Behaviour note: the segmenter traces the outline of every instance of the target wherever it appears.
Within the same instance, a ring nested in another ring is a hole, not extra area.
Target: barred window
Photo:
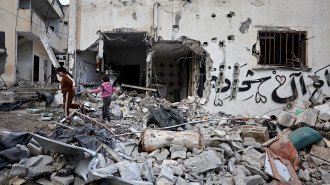
[[[279,66],[296,67],[302,67],[306,66],[306,60],[307,32],[301,31],[300,32],[296,31],[289,31],[285,32],[279,31],[259,31],[260,49],[260,55],[259,59],[258,64],[263,65]]]

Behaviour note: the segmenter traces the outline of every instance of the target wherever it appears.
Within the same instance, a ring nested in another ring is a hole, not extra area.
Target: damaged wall
[[[16,33],[12,30],[15,30],[16,20],[17,11],[18,1],[13,1],[9,3],[5,0],[0,0],[0,4],[1,4],[4,10],[0,10],[0,17],[3,17],[0,21],[0,32],[5,32],[5,41],[6,53],[7,57],[6,57],[5,61],[1,60],[0,67],[0,74],[5,81],[9,84],[13,84],[15,81],[16,76],[15,73],[15,57],[16,49],[15,51],[16,43]],[[10,12],[14,14],[7,13]]]
[[[84,50],[98,39],[97,31],[119,31],[124,28],[139,32],[149,32],[152,36],[159,35],[156,40],[176,41],[183,37],[200,41],[213,62],[212,69],[206,69],[213,75],[207,78],[211,90],[206,108],[212,112],[222,111],[237,114],[261,115],[273,109],[284,107],[290,104],[297,106],[303,106],[303,101],[308,101],[312,94],[321,101],[324,97],[329,96],[329,74],[330,42],[326,41],[330,28],[326,23],[330,21],[329,10],[330,2],[322,0],[311,1],[307,0],[300,1],[292,0],[287,1],[247,0],[234,1],[230,0],[199,1],[195,0],[189,2],[178,0],[169,1],[165,0],[157,1],[159,5],[146,0],[137,1],[98,0],[79,1],[78,40],[78,48]],[[278,67],[273,67],[258,65],[258,59],[253,54],[260,52],[258,34],[260,30],[283,31],[306,31],[308,40],[306,53],[308,70],[295,71],[291,68],[285,69]],[[318,87],[322,91],[315,91]]]

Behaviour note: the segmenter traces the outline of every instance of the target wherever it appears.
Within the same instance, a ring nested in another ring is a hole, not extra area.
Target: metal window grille
[[[302,67],[306,66],[306,60],[307,32],[294,32],[266,31],[259,31],[260,51],[260,56],[258,64],[263,65],[279,66],[298,67]]]

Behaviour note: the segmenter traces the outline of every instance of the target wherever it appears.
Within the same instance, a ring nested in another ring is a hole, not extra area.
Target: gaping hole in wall
[[[0,75],[2,75],[5,71],[5,65],[7,54],[6,55],[5,39],[5,32],[0,32]]]
[[[260,55],[258,64],[265,65],[279,66],[298,67],[302,67],[306,66],[306,49],[307,43],[306,45],[307,32],[297,32],[293,31],[289,32],[279,32],[276,31],[272,32],[259,32],[260,48]]]
[[[185,44],[183,42],[175,41],[163,41],[153,45],[152,49],[155,51],[152,62],[152,75],[150,87],[157,88],[161,96],[172,102],[176,102],[191,96],[197,95],[202,97],[204,92],[204,86],[206,79],[207,68],[205,67],[209,64],[205,61],[209,59],[207,54],[202,48],[200,44],[191,43]]]
[[[140,86],[146,86],[146,79],[145,75],[147,50],[145,42],[143,41],[145,38],[145,33],[104,33],[104,38],[103,59],[104,65],[102,70],[108,74],[113,74],[118,77],[117,81],[121,84],[126,84]]]

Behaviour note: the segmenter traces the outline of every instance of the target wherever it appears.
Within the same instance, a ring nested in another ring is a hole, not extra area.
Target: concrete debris
[[[222,160],[214,150],[207,150],[200,154],[193,157],[191,157],[183,161],[184,164],[189,170],[194,171],[198,173],[203,173],[209,170],[215,169],[219,170],[222,168],[222,164],[223,166]]]
[[[301,111],[286,110],[277,115],[266,115],[252,119],[247,116],[236,117],[223,113],[211,114],[204,110],[202,106],[208,104],[208,99],[191,96],[180,102],[173,103],[161,98],[126,91],[119,96],[113,96],[110,110],[112,121],[106,125],[96,118],[101,118],[102,96],[90,96],[87,89],[81,97],[85,105],[86,114],[82,117],[80,113],[71,115],[73,125],[57,124],[57,114],[40,108],[40,115],[44,112],[53,113],[54,122],[50,122],[52,135],[47,133],[48,139],[32,132],[26,142],[16,143],[7,148],[0,148],[0,158],[9,149],[24,157],[2,164],[8,171],[0,170],[0,180],[18,183],[35,182],[41,184],[97,184],[150,185],[154,184],[161,185],[234,184],[240,185],[275,184],[287,180],[296,185],[305,184],[325,184],[330,183],[330,167],[329,136],[327,132],[330,130],[330,102]],[[305,138],[300,137],[307,134],[312,134]]]

